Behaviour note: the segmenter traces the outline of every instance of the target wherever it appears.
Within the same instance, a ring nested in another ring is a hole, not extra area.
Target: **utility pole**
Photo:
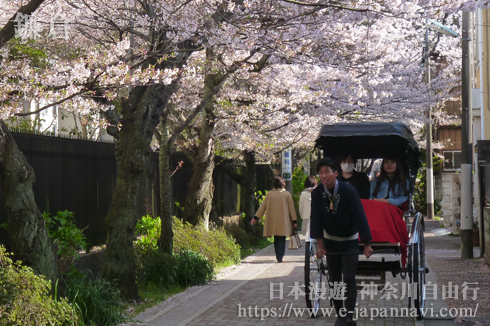
[[[472,205],[472,158],[471,125],[472,121],[471,114],[471,91],[470,68],[470,44],[471,40],[470,27],[470,12],[464,11],[462,17],[462,125],[461,129],[462,137],[461,148],[462,152],[461,163],[461,252],[461,259],[473,258],[473,235],[472,228],[473,224]]]
[[[430,103],[426,113],[427,122],[426,125],[426,178],[427,200],[426,198],[427,206],[427,218],[431,220],[434,216],[434,188],[433,165],[432,133],[432,109]],[[440,34],[452,37],[458,37],[459,35],[449,28],[435,21],[426,18],[425,43],[423,56],[425,72],[425,79],[428,89],[429,102],[430,102],[431,88],[430,60],[429,39],[429,28],[436,31]]]
[[[431,106],[430,103],[426,113],[427,122],[426,125],[426,176],[427,198],[427,219],[433,219],[434,215],[434,197],[433,174],[432,139],[432,130],[431,115],[432,113]],[[426,17],[425,45],[424,48],[424,57],[425,77],[425,81],[428,88],[428,92],[430,97],[431,89],[430,60],[429,45],[429,41],[428,20]]]

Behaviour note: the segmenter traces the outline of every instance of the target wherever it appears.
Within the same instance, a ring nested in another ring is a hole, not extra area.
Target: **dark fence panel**
[[[192,165],[189,159],[182,153],[172,153],[171,160],[171,168],[174,173],[172,177],[172,186],[173,198],[171,199],[173,204],[172,207],[172,211],[173,215],[182,218],[182,209],[185,205],[185,199],[187,191],[187,187],[191,179],[193,170]],[[182,166],[177,170],[180,161],[184,162]],[[179,208],[176,203],[181,207]]]
[[[82,228],[91,245],[100,245],[106,241],[105,221],[113,196],[117,179],[117,166],[114,154],[114,144],[16,133],[14,137],[20,150],[25,154],[36,175],[36,181],[33,189],[37,205],[41,211],[54,214],[58,211],[69,210],[75,213],[77,227]],[[213,202],[213,213],[222,216],[236,215],[239,210],[239,188],[218,163],[213,175],[215,190]],[[173,153],[171,159],[171,168],[175,170],[179,162],[184,161],[183,166],[176,171],[172,178],[172,204],[174,216],[182,217],[182,211],[174,203],[179,202],[182,208],[185,204],[185,198],[188,184],[192,175],[192,165],[183,153]],[[150,160],[150,165],[145,180],[144,199],[141,205],[141,214],[160,215],[160,198],[158,153],[154,153]],[[272,173],[267,165],[257,165],[257,189],[270,191],[272,184]],[[2,192],[0,188],[0,225],[7,222]],[[0,243],[8,246],[8,236],[5,229],[0,228]]]
[[[228,216],[237,214],[240,210],[239,203],[239,187],[237,183],[223,170],[221,163],[215,166],[213,174],[213,181],[215,186],[213,200],[213,212],[212,213],[218,216]],[[221,160],[219,157],[217,160]]]
[[[275,176],[274,171],[272,166],[268,164],[259,164],[261,165],[256,165],[256,191],[261,191],[263,194],[266,190],[268,191],[272,189],[273,189],[273,181]]]
[[[237,214],[239,210],[238,200],[239,202],[239,185],[225,172],[220,163],[224,160],[220,157],[216,157],[215,160],[216,165],[213,174],[214,189],[212,214],[219,216],[228,216]],[[182,218],[182,209],[185,209],[185,200],[187,192],[187,188],[193,173],[192,164],[188,158],[182,153],[173,153],[171,159],[171,167],[175,173],[172,177],[173,205],[173,215]],[[176,170],[177,167],[182,160],[183,166]]]
[[[114,156],[114,144],[90,142],[78,140],[23,134],[14,134],[17,145],[35,171],[36,179],[33,189],[36,202],[41,212],[47,212],[54,215],[58,211],[68,210],[75,213],[77,228],[86,228],[84,232],[92,245],[102,244],[106,238],[104,221],[109,209],[116,182],[116,162]],[[6,223],[6,215],[2,195],[0,189],[0,224]],[[6,243],[6,233],[2,232],[2,243]]]

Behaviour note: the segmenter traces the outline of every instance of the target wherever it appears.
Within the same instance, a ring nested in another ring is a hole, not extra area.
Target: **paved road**
[[[296,285],[303,285],[304,250],[287,250],[286,263],[276,263],[272,245],[246,259],[241,265],[225,269],[218,276],[218,280],[206,286],[192,288],[148,310],[136,318],[137,322],[126,325],[168,326],[241,325],[272,325],[276,326],[297,325],[334,325],[335,316],[322,316],[315,318],[308,317],[305,308],[304,296],[289,294]],[[430,319],[418,321],[411,317],[376,317],[375,314],[390,313],[390,308],[396,308],[401,313],[401,308],[408,308],[407,298],[400,300],[403,280],[398,276],[395,280],[388,274],[387,279],[397,291],[389,290],[372,297],[358,295],[358,312],[365,312],[368,317],[360,317],[356,323],[360,326],[394,325],[399,326],[430,326],[455,325],[451,320]],[[426,308],[433,308],[434,316],[440,308],[446,306],[438,295],[439,300],[427,301]],[[433,276],[429,273],[428,280],[435,283]],[[331,308],[326,302],[324,308]],[[275,291],[271,294],[271,286]]]

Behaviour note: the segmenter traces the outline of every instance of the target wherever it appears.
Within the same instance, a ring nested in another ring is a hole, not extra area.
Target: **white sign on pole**
[[[291,180],[292,178],[292,163],[291,150],[284,150],[282,153],[282,177],[286,180]]]

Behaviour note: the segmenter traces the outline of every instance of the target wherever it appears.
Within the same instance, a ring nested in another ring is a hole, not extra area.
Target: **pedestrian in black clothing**
[[[335,326],[355,326],[356,322],[352,320],[356,302],[357,292],[355,276],[358,263],[359,236],[364,245],[364,255],[368,258],[372,255],[373,251],[370,244],[372,237],[365,213],[358,194],[355,188],[348,184],[338,180],[338,167],[332,159],[324,158],[318,162],[316,167],[322,184],[317,187],[312,191],[310,237],[317,240],[319,249],[316,255],[319,259],[326,254],[329,277],[329,282],[336,284],[341,284],[343,274],[343,282],[346,287],[345,300],[334,300],[334,304],[338,317]]]
[[[367,174],[354,170],[358,159],[351,154],[340,154],[337,158],[338,164],[339,162],[341,169],[341,173],[338,179],[352,185],[357,191],[361,199],[369,199],[370,195],[370,183]]]

